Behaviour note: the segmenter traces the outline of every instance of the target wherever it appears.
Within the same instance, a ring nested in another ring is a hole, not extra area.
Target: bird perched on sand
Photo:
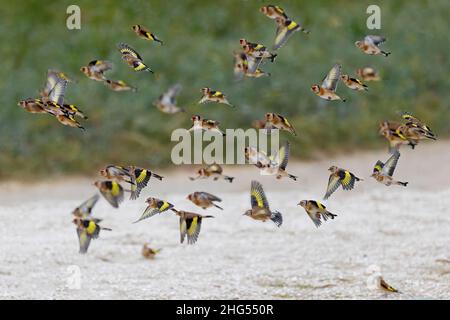
[[[86,219],[90,218],[92,211],[93,208],[99,199],[99,196],[100,195],[96,194],[84,202],[73,211],[72,214],[74,217],[82,219]]]
[[[100,192],[103,196],[114,208],[118,208],[120,203],[124,200],[124,190],[122,186],[116,181],[111,180],[108,180],[104,181],[97,181],[93,184],[99,189]]]
[[[399,293],[399,291],[395,288],[390,285],[380,276],[378,276],[376,280],[377,282],[377,287],[381,290],[386,291],[384,292],[395,293]]]
[[[91,219],[73,218],[73,222],[76,226],[77,233],[79,240],[79,253],[83,254],[87,252],[91,241],[91,239],[97,239],[99,236],[101,230],[113,231],[108,228],[102,227],[98,224],[102,221],[99,219]]]
[[[129,91],[136,92],[137,90],[137,88],[132,86],[121,80],[112,80],[108,79],[103,82],[111,89],[111,90],[119,92],[124,91]]]
[[[179,210],[172,208],[172,209],[180,218],[180,241],[182,244],[187,236],[187,244],[194,244],[198,239],[199,234],[201,229],[202,221],[205,218],[215,218],[209,215],[205,216],[196,213]]]
[[[127,168],[129,172],[132,184],[131,185],[131,191],[130,200],[134,200],[138,198],[142,189],[146,187],[151,177],[153,177],[160,181],[164,178],[160,175],[148,169],[132,166],[128,166]]]
[[[144,258],[149,259],[151,260],[155,258],[156,254],[157,254],[162,250],[160,249],[154,249],[150,247],[148,243],[145,243],[142,248],[141,253]]]
[[[141,38],[146,40],[158,42],[161,45],[163,45],[163,41],[162,41],[155,36],[154,34],[147,30],[144,26],[138,25],[133,25],[132,28],[133,31]]]
[[[287,131],[296,136],[296,133],[294,128],[293,127],[285,117],[279,114],[271,113],[266,113],[265,116],[266,124],[265,122],[265,127],[270,134],[270,129],[278,129],[282,130]]]
[[[391,53],[380,50],[379,45],[380,45],[386,41],[386,38],[382,36],[372,35],[367,35],[361,40],[355,42],[356,47],[357,47],[363,52],[366,54],[371,55],[383,55],[386,57]]]
[[[107,80],[104,74],[106,72],[112,70],[113,66],[113,63],[109,61],[105,60],[93,60],[86,66],[81,67],[80,70],[82,72],[89,78],[96,81],[105,81]]]
[[[370,266],[368,270],[369,274],[369,276],[367,280],[367,284],[370,289],[375,289],[383,291],[387,293],[398,293],[399,291],[395,288],[388,284],[383,278],[378,267],[376,266]]]
[[[157,107],[161,112],[171,114],[182,112],[186,111],[182,108],[177,106],[176,100],[176,96],[178,95],[182,88],[181,85],[177,84],[168,89],[168,90],[161,95],[159,97],[154,103],[153,101],[153,105]]]
[[[327,221],[328,219],[329,218],[334,219],[337,215],[334,214],[326,210],[326,207],[321,203],[315,200],[301,200],[298,205],[302,206],[305,210],[306,212],[317,228],[321,225],[323,221]]]
[[[201,89],[202,95],[201,100],[197,103],[201,104],[213,102],[229,105],[229,106],[233,107],[233,105],[229,103],[226,96],[221,92],[219,91],[211,90],[210,88],[206,87]]]
[[[161,213],[166,212],[171,209],[174,208],[174,205],[164,200],[163,200],[156,198],[150,197],[145,201],[148,205],[147,207],[141,216],[138,220],[133,223],[135,223],[151,217],[157,214]]]
[[[342,100],[343,102],[347,101],[336,94],[336,90],[338,82],[340,78],[341,66],[340,64],[335,64],[329,72],[323,81],[321,86],[317,85],[317,84],[312,86],[311,89],[315,94],[323,99],[331,101],[332,100]]]
[[[205,179],[212,177],[214,181],[216,181],[220,178],[230,182],[230,183],[233,181],[234,177],[223,175],[223,168],[218,164],[211,164],[198,170],[198,176],[196,177],[189,177],[190,180]]]
[[[154,72],[145,64],[144,64],[143,60],[139,54],[132,48],[128,45],[124,43],[120,43],[118,46],[118,49],[122,56],[122,60],[123,60],[136,71],[148,71],[152,73]]]
[[[374,68],[370,67],[363,67],[365,68],[360,68],[355,71],[355,74],[363,80],[368,82],[371,81],[380,81],[381,79],[378,73]]]
[[[195,115],[191,117],[191,121],[194,123],[188,131],[201,130],[207,131],[216,132],[222,135],[222,136],[226,136],[224,132],[220,130],[219,125],[220,124],[218,121],[207,119],[205,119],[198,115]]]
[[[353,90],[360,91],[368,91],[368,86],[366,85],[360,80],[356,78],[353,78],[346,74],[342,74],[341,77],[342,82],[349,88]]]
[[[251,183],[250,197],[251,203],[251,209],[247,210],[243,215],[248,216],[253,219],[265,222],[265,221],[270,220],[276,224],[279,228],[283,222],[283,218],[281,213],[277,211],[271,211],[265,194],[262,185],[257,181],[253,180]]]
[[[331,172],[328,183],[327,189],[325,195],[323,199],[325,200],[329,198],[341,185],[342,189],[347,191],[353,189],[356,182],[362,180],[349,171],[336,166],[332,166],[327,170]]]
[[[216,196],[206,192],[195,192],[188,195],[187,198],[189,200],[197,206],[206,209],[211,207],[215,207],[221,210],[223,210],[223,208],[217,205],[215,202],[221,202],[222,200]]]
[[[408,182],[395,181],[392,177],[396,168],[398,160],[400,156],[400,152],[397,151],[384,163],[378,160],[374,167],[373,172],[371,176],[379,182],[387,186],[396,185],[407,186]]]

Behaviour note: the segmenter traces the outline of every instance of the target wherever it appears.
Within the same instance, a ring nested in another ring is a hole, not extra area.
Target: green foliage
[[[248,128],[253,120],[260,118],[268,111],[286,115],[300,135],[296,138],[282,132],[282,137],[291,140],[293,156],[310,158],[319,152],[343,152],[356,148],[385,147],[385,142],[376,134],[379,120],[396,119],[398,109],[411,111],[428,124],[441,137],[450,134],[449,94],[450,79],[446,73],[450,70],[449,45],[448,1],[282,1],[277,3],[287,11],[288,15],[312,31],[308,36],[297,32],[279,52],[275,64],[267,63],[262,68],[272,74],[271,78],[250,79],[234,82],[232,52],[239,49],[239,38],[272,46],[276,24],[257,11],[267,1],[111,1],[76,1],[82,12],[82,29],[70,31],[66,27],[66,9],[73,1],[28,1],[20,2],[9,1],[2,4],[0,31],[2,64],[0,70],[0,178],[40,176],[58,173],[92,173],[105,164],[110,163],[162,166],[170,164],[170,135],[173,129],[190,126],[190,115],[197,114],[220,121],[222,128]],[[67,100],[79,106],[90,118],[82,123],[88,131],[62,126],[50,116],[29,114],[16,105],[19,100],[35,96],[45,80],[47,68],[60,69],[79,81],[68,88]],[[335,62],[342,63],[344,72],[352,74],[357,67],[372,66],[380,71],[383,81],[377,83],[369,82],[369,93],[354,92],[339,84],[338,93],[348,99],[347,103],[321,101],[309,90],[312,84],[319,83]],[[139,88],[137,93],[113,92],[101,83],[87,79],[78,69],[93,59],[107,59],[115,62],[114,70],[107,75],[113,79],[121,79]],[[181,83],[184,87],[177,101],[189,111],[185,114],[171,115],[162,114],[150,104],[173,83]],[[121,61],[115,45],[125,41],[139,52],[157,74],[136,73]],[[382,47],[393,53],[388,57],[363,55],[353,44],[366,34],[383,34],[389,39]],[[222,105],[196,105],[204,85],[224,91],[237,109],[230,109]],[[366,9],[369,4],[379,4],[382,10],[382,31],[366,30]],[[130,29],[133,24],[148,26],[164,42],[163,46],[140,39]]]

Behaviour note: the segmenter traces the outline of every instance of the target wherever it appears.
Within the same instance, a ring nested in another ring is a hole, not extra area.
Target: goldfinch
[[[371,176],[372,177],[379,182],[387,186],[394,185],[400,185],[406,187],[409,182],[404,182],[393,180],[392,176],[393,176],[398,160],[400,156],[400,152],[397,151],[384,163],[378,160],[374,167],[373,172]]]
[[[294,128],[293,127],[285,117],[279,114],[271,113],[266,113],[265,116],[266,124],[265,122],[265,127],[270,133],[270,129],[274,129],[274,128],[290,132],[292,135],[296,136],[296,133]]]
[[[277,54],[271,53],[264,45],[250,42],[245,39],[240,39],[240,44],[244,52],[247,56],[250,56],[256,59],[265,59],[269,60],[273,62],[277,56]]]
[[[224,209],[213,202],[221,202],[222,200],[216,196],[206,192],[195,192],[188,195],[187,198],[189,200],[197,206],[206,209],[211,207],[215,207],[221,210],[223,210]]]
[[[207,131],[217,132],[223,136],[225,136],[224,132],[220,130],[219,125],[220,123],[216,121],[208,119],[205,119],[198,115],[195,115],[191,117],[191,121],[194,123],[188,131],[202,130]]]
[[[336,94],[336,90],[339,78],[340,78],[341,66],[340,64],[335,64],[329,72],[323,81],[321,86],[317,85],[317,84],[312,86],[311,89],[315,94],[321,98],[329,101],[334,100],[342,100],[343,102],[347,101]]]
[[[99,196],[100,195],[96,194],[84,202],[73,211],[72,214],[74,217],[82,219],[86,219],[90,218],[92,211],[93,208],[99,199]]]
[[[270,163],[268,168],[263,168],[263,174],[267,169],[270,174],[275,174],[277,179],[280,179],[284,177],[288,177],[296,182],[298,177],[291,174],[286,171],[287,166],[290,152],[290,145],[288,141],[286,141],[279,150],[272,161]]]
[[[45,101],[49,96],[50,93],[58,80],[60,79],[64,80],[68,82],[75,82],[64,73],[56,70],[52,70],[50,68],[47,72],[47,75],[45,87],[39,92],[41,99]]]
[[[273,50],[277,50],[284,45],[287,41],[293,34],[293,33],[297,31],[301,31],[308,35],[309,31],[305,29],[300,25],[294,21],[289,19],[277,18],[276,20],[277,26],[276,35],[273,47]]]
[[[182,244],[187,236],[187,244],[194,244],[198,239],[199,234],[201,229],[202,220],[205,218],[215,218],[209,215],[207,216],[203,216],[199,214],[191,212],[183,211],[172,208],[172,212],[173,210],[180,218],[180,241]]]
[[[88,78],[97,81],[105,81],[106,79],[104,73],[113,69],[113,63],[109,61],[103,60],[94,60],[90,62],[89,62],[87,66],[81,66],[80,71],[84,73]]]
[[[355,44],[360,50],[366,54],[371,55],[383,55],[386,57],[391,53],[380,50],[379,45],[380,45],[386,41],[386,38],[382,36],[370,35],[366,35],[363,40],[356,41]]]
[[[202,179],[213,178],[214,181],[216,181],[220,178],[222,178],[227,181],[231,183],[233,181],[234,177],[223,175],[223,168],[218,164],[211,164],[198,170],[198,176],[196,177],[191,177],[188,179],[193,180]]]
[[[363,67],[365,68],[360,68],[355,71],[355,74],[363,80],[368,82],[371,81],[380,81],[381,79],[378,73],[374,68],[368,67]]]
[[[109,228],[101,227],[98,223],[102,220],[98,219],[87,219],[75,218],[72,222],[76,225],[77,229],[76,229],[79,240],[79,253],[84,254],[87,252],[91,241],[91,239],[97,239],[99,236],[101,230],[113,231]]]
[[[328,220],[328,218],[334,219],[337,215],[334,214],[328,211],[327,211],[325,206],[319,202],[314,200],[301,200],[298,205],[302,206],[305,210],[306,212],[317,228],[321,226],[322,222]]]
[[[29,98],[29,99],[22,100],[18,102],[18,106],[22,107],[22,108],[30,113],[43,113],[47,114],[48,113],[44,108],[44,103],[39,99],[33,99]]]
[[[269,18],[274,20],[278,18],[284,19],[288,19],[288,17],[283,9],[279,6],[272,5],[268,5],[260,8],[260,12],[267,16]]]
[[[127,168],[130,174],[132,184],[131,185],[131,192],[130,199],[133,200],[137,199],[139,197],[140,193],[147,185],[149,181],[152,176],[161,181],[162,181],[163,177],[147,169],[133,166],[128,166]]]
[[[129,91],[136,92],[137,90],[137,88],[129,85],[123,81],[121,80],[114,80],[106,79],[104,82],[111,90],[119,92],[122,91]]]
[[[151,217],[157,214],[161,213],[166,212],[171,209],[174,208],[174,205],[166,201],[158,199],[158,198],[149,197],[146,201],[148,205],[147,207],[141,216],[138,220],[133,223],[135,223]]]
[[[419,141],[411,139],[405,136],[405,132],[406,127],[400,123],[396,122],[388,121],[384,121],[379,124],[379,134],[383,136],[389,143],[389,152],[392,154],[397,150],[403,145],[409,145],[413,150]]]
[[[156,254],[157,254],[162,250],[160,249],[154,249],[150,247],[148,243],[145,243],[142,248],[141,253],[144,258],[149,259],[151,260],[155,258]]]
[[[251,197],[251,209],[247,210],[244,214],[245,216],[249,216],[250,218],[264,222],[270,220],[276,224],[279,228],[283,222],[283,218],[281,213],[277,211],[271,211],[265,194],[262,185],[254,179],[251,183],[251,189],[250,193]]]
[[[243,76],[251,78],[258,78],[272,75],[269,73],[265,72],[258,67],[259,63],[263,60],[259,58],[256,59],[249,57],[243,52],[238,53],[234,52],[234,71],[235,81],[241,80]]]
[[[81,130],[85,131],[85,128],[71,115],[66,115],[62,114],[64,115],[56,115],[55,118],[62,124],[66,126],[68,126],[81,129]]]
[[[380,276],[379,275],[377,280],[378,288],[384,291],[391,293],[398,293],[399,291],[395,288],[390,285]]]
[[[362,180],[349,171],[344,169],[342,169],[336,166],[332,166],[327,170],[331,172],[328,183],[327,189],[325,195],[323,199],[327,200],[341,185],[343,190],[351,190],[354,188],[355,182]]]
[[[207,87],[201,89],[202,95],[201,100],[197,103],[201,104],[213,102],[229,105],[229,106],[233,107],[233,105],[229,103],[229,102],[226,97],[222,92],[213,90]]]
[[[120,203],[124,200],[124,190],[122,186],[116,181],[111,180],[108,180],[104,181],[97,181],[93,184],[99,189],[100,192],[103,196],[114,208],[118,208]]]
[[[162,112],[165,113],[172,114],[181,112],[185,112],[186,111],[182,108],[177,106],[176,100],[176,96],[178,95],[182,88],[181,85],[177,84],[171,87],[158,98],[153,104],[157,108]]]
[[[421,136],[422,140],[424,138],[428,138],[433,140],[437,140],[435,135],[432,131],[429,126],[428,126],[408,112],[404,112],[400,115],[406,122],[406,126],[412,129],[418,128],[416,129],[421,129],[424,131],[416,130],[416,132],[415,133]]]
[[[143,60],[139,54],[133,49],[125,43],[121,43],[118,45],[118,49],[122,56],[122,60],[123,60],[136,71],[147,71],[153,73],[153,72],[148,66],[144,64]]]
[[[348,75],[344,74],[345,75],[341,75],[341,79],[344,84],[349,88],[353,90],[360,91],[368,91],[368,86],[363,83],[362,82],[361,80],[354,78],[353,78]]]
[[[258,149],[254,147],[249,146],[244,148],[244,154],[247,161],[251,164],[252,164],[261,169],[270,167],[272,161],[271,160],[266,154],[266,153],[262,151],[258,151]]]
[[[160,43],[160,45],[163,45],[163,41],[162,41],[155,36],[154,34],[149,31],[144,27],[140,25],[133,25],[132,28],[133,31],[141,38],[146,40],[153,41]]]

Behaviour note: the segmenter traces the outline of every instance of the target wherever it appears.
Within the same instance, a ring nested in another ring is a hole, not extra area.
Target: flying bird
[[[214,120],[206,119],[205,119],[198,115],[195,115],[191,117],[191,121],[194,123],[188,131],[202,130],[207,131],[216,132],[225,137],[225,133],[219,128],[219,122]]]
[[[147,71],[153,73],[153,71],[145,64],[144,64],[143,60],[139,54],[132,48],[128,45],[124,43],[120,43],[118,46],[118,49],[122,56],[122,60],[123,60],[131,67],[136,71]]]
[[[113,63],[109,61],[105,60],[94,60],[90,62],[89,62],[87,66],[84,66],[80,68],[81,73],[82,72],[89,78],[96,81],[105,81],[107,80],[104,74],[106,72],[112,70],[113,66]]]
[[[306,212],[317,228],[321,226],[322,222],[323,221],[327,221],[330,217],[330,219],[334,219],[337,215],[334,214],[326,210],[326,207],[321,203],[315,200],[303,200],[298,203],[298,204],[304,208]]]
[[[357,47],[363,52],[366,54],[371,55],[383,55],[386,57],[392,53],[383,51],[379,48],[379,44],[380,45],[386,41],[386,38],[382,36],[372,35],[367,35],[361,40],[355,42],[356,47]]]
[[[222,92],[213,90],[207,87],[201,89],[202,95],[201,100],[197,103],[201,104],[213,102],[229,105],[229,106],[233,107],[233,105],[229,103],[228,99],[227,98]]]
[[[247,210],[244,214],[245,216],[249,216],[250,218],[264,222],[270,220],[276,224],[279,228],[283,222],[283,218],[281,213],[277,211],[271,211],[265,194],[262,185],[257,181],[253,180],[251,183],[250,197],[251,203],[251,209]]]
[[[321,86],[316,84],[311,87],[311,90],[318,96],[323,99],[331,101],[332,100],[342,100],[343,102],[347,101],[336,94],[336,90],[338,82],[340,78],[341,66],[340,64],[335,64],[324,79]]]
[[[387,186],[396,185],[407,186],[408,182],[395,181],[392,177],[396,168],[398,160],[400,156],[400,152],[397,151],[384,163],[378,160],[374,167],[373,172],[371,176],[372,177],[379,182]]]
[[[198,176],[196,177],[189,177],[190,180],[205,179],[212,177],[214,181],[215,181],[221,178],[231,183],[233,181],[234,177],[223,175],[223,168],[218,164],[211,164],[198,170]]]
[[[97,181],[93,184],[99,189],[100,192],[103,196],[114,208],[118,208],[120,203],[124,200],[124,190],[122,186],[116,181],[112,180],[108,180],[104,181]]]
[[[176,100],[176,96],[178,95],[182,88],[181,85],[177,84],[171,87],[158,98],[153,104],[153,105],[157,107],[161,112],[171,114],[182,112],[186,111],[182,108],[177,106]]]
[[[119,92],[124,91],[129,91],[136,92],[137,90],[137,88],[132,86],[121,80],[112,80],[108,79],[103,82],[111,89],[111,90]]]
[[[378,73],[374,68],[370,67],[363,67],[365,68],[360,68],[355,71],[355,74],[363,80],[368,82],[371,81],[380,81],[381,79]]]
[[[368,91],[368,86],[366,85],[360,80],[356,78],[353,78],[346,74],[342,74],[341,77],[342,82],[349,88],[353,90],[360,91]]]
[[[72,214],[74,217],[82,219],[89,219],[91,215],[93,207],[94,207],[99,199],[99,196],[100,195],[96,194],[84,202],[73,211]]]
[[[197,206],[206,209],[211,207],[215,207],[221,210],[223,210],[223,208],[217,205],[215,202],[221,202],[222,200],[218,197],[209,193],[205,192],[195,192],[188,195],[187,198],[189,200]]]
[[[138,220],[133,223],[135,223],[151,217],[157,214],[161,213],[166,212],[171,209],[174,208],[174,205],[164,200],[163,200],[156,198],[150,197],[145,201],[148,205],[147,207],[141,216]]]
[[[144,27],[140,25],[133,25],[132,28],[133,31],[141,38],[146,40],[153,41],[160,43],[160,45],[163,45],[163,41],[162,41],[155,36],[154,34],[149,31]]]
[[[180,220],[180,241],[182,244],[187,236],[187,244],[194,244],[198,239],[200,232],[203,218],[215,218],[209,215],[205,216],[196,213],[178,210],[172,208],[172,210],[179,216]]]
[[[290,132],[292,135],[296,136],[296,134],[295,130],[288,120],[287,119],[287,118],[279,114],[271,113],[266,113],[265,116],[266,124],[265,122],[265,127],[270,134],[270,129],[278,129]]]
[[[362,180],[349,171],[335,166],[331,166],[328,170],[331,172],[328,183],[327,189],[324,198],[324,200],[328,199],[341,185],[343,190],[351,190],[354,188],[355,182]]]
[[[101,230],[113,231],[111,229],[99,226],[100,219],[90,219],[74,218],[73,223],[76,225],[76,229],[79,240],[79,253],[84,254],[88,251],[89,246],[92,239],[97,239],[99,236]]]

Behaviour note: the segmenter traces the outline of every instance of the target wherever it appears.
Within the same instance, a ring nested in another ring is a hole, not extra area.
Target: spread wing
[[[177,84],[168,89],[160,98],[161,103],[165,104],[166,105],[175,105],[176,103],[176,97],[181,90],[182,89],[181,85]]]
[[[124,200],[124,191],[122,187],[117,183],[113,183],[113,186],[111,190],[100,190],[100,191],[104,197],[114,208],[118,208],[120,203]]]
[[[92,60],[88,65],[92,71],[102,73],[112,69],[113,65],[112,62],[104,60]]]
[[[276,18],[277,28],[275,40],[273,47],[273,50],[277,50],[286,43],[290,36],[296,31],[300,29],[300,25],[299,25],[295,22],[291,20],[289,20],[278,18],[277,20]]]
[[[187,230],[187,226],[186,219],[180,216],[180,242],[183,243],[186,236]]]
[[[68,81],[63,79],[58,79],[49,94],[49,100],[61,106],[62,105],[64,104],[64,96]]]
[[[86,229],[87,228],[77,227],[77,233],[79,241],[79,253],[83,254],[87,252],[92,237],[89,235]]]
[[[366,35],[364,39],[364,42],[373,44],[377,46],[381,44],[386,41],[386,38],[382,36],[370,35]]]
[[[336,175],[332,173],[329,178],[328,184],[325,196],[324,197],[325,200],[329,198],[330,197],[332,193],[334,193],[340,185],[341,183],[339,176]]]
[[[142,59],[140,55],[133,49],[131,47],[124,43],[120,43],[118,46],[118,48],[121,54],[124,55],[129,55],[141,61],[142,61]]]
[[[283,170],[285,170],[287,166],[288,162],[289,155],[290,151],[290,146],[289,142],[286,141],[282,147],[279,150],[276,158],[280,168]]]
[[[194,244],[197,240],[201,229],[202,217],[198,216],[194,216],[194,217],[185,219],[186,223],[186,231],[188,240],[188,244]]]
[[[335,64],[331,70],[329,72],[323,81],[322,86],[322,87],[332,91],[336,91],[337,86],[341,71],[341,65],[339,64]]]
[[[165,201],[161,201],[159,202],[158,203],[158,208],[153,208],[150,206],[147,207],[144,212],[138,220],[133,223],[136,223],[140,221],[151,217],[155,215],[166,211],[173,208],[174,206],[171,204]]]
[[[99,196],[100,195],[96,194],[81,204],[77,209],[82,212],[83,216],[82,218],[84,219],[91,215],[92,210],[99,198]]]
[[[251,206],[254,207],[265,208],[269,210],[269,205],[262,186],[259,182],[255,181],[252,181],[251,186]]]
[[[66,80],[68,79],[64,79],[58,75],[58,72],[54,71],[49,69],[47,73],[47,79],[46,84],[44,89],[44,93],[48,94],[47,95],[51,92],[55,85],[60,79]]]
[[[350,171],[344,170],[346,171],[340,171],[340,183],[341,183],[344,190],[349,190],[353,189],[355,181],[356,180],[354,175],[349,172]]]
[[[400,154],[397,150],[387,161],[382,169],[382,173],[389,176],[392,176],[394,172],[397,165],[398,160],[400,156]]]

